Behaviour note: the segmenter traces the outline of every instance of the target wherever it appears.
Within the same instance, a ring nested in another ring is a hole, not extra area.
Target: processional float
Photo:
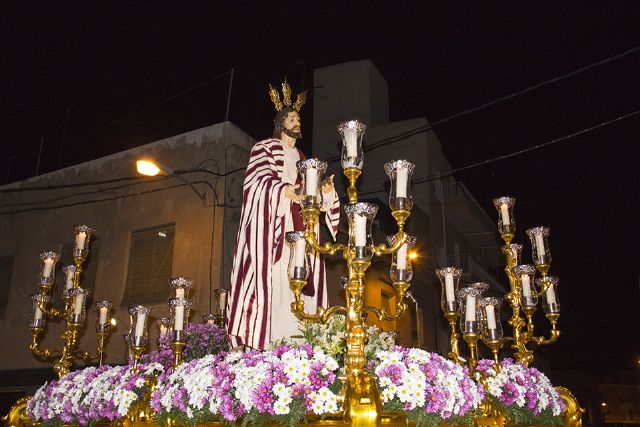
[[[409,250],[415,243],[415,237],[407,235],[404,228],[413,206],[413,199],[410,185],[414,164],[406,160],[397,160],[386,163],[383,168],[390,179],[389,207],[399,229],[383,243],[375,244],[372,235],[372,224],[378,209],[377,205],[358,201],[357,181],[364,165],[362,140],[367,126],[354,119],[337,126],[342,139],[341,165],[349,184],[347,189],[348,203],[344,208],[348,221],[348,243],[319,243],[315,232],[322,204],[322,182],[328,163],[315,158],[299,161],[297,166],[301,179],[300,206],[306,230],[286,233],[286,239],[291,248],[288,268],[289,284],[295,298],[290,310],[303,322],[326,322],[334,315],[344,315],[346,320],[346,348],[342,412],[317,423],[330,423],[333,418],[358,426],[386,424],[401,418],[401,414],[385,414],[374,376],[366,370],[365,345],[368,339],[365,321],[367,314],[372,314],[380,321],[397,321],[408,309],[407,296],[413,272]],[[548,345],[556,341],[560,334],[557,324],[560,313],[557,277],[549,276],[551,254],[548,242],[549,230],[546,226],[527,229],[533,250],[533,265],[521,264],[522,245],[512,243],[515,233],[514,198],[501,197],[494,200],[498,215],[498,230],[504,242],[503,251],[510,288],[504,298],[511,307],[512,315],[508,322],[512,331],[512,336],[504,336],[500,314],[503,298],[484,296],[490,285],[479,282],[460,288],[462,269],[454,267],[441,268],[435,272],[441,283],[441,307],[451,329],[449,358],[474,370],[478,361],[478,344],[482,341],[492,353],[498,367],[500,351],[509,345],[516,360],[528,366],[534,358],[530,345]],[[40,294],[32,296],[33,306],[29,324],[32,335],[31,351],[38,357],[55,361],[54,368],[60,377],[68,373],[74,360],[102,360],[105,341],[110,331],[112,303],[106,301],[96,302],[98,345],[97,354],[93,356],[77,348],[78,332],[85,320],[85,303],[88,292],[80,286],[80,276],[93,229],[87,226],[75,227],[74,264],[65,268],[64,310],[57,310],[50,304],[54,273],[59,254],[49,252],[41,254]],[[313,251],[329,256],[341,252],[347,267],[344,306],[320,307],[312,314],[305,311],[302,293],[310,274],[310,256]],[[184,325],[188,320],[192,302],[188,297],[191,280],[178,276],[170,281],[175,293],[169,301],[171,317],[157,319],[159,337],[170,332],[175,367],[180,364],[185,341]],[[391,255],[390,276],[398,301],[392,310],[365,305],[365,275],[374,257]],[[132,305],[129,309],[130,329],[124,336],[134,362],[132,369],[137,369],[138,362],[148,343],[149,308]],[[67,325],[62,350],[42,349],[38,344],[48,317],[65,319]],[[580,425],[581,409],[568,389],[558,388],[568,407],[565,417],[572,425]],[[533,317],[540,299],[551,328],[549,338],[535,335]],[[204,316],[204,321],[224,326],[226,296],[224,289],[215,293],[217,313]],[[476,425],[504,425],[495,409],[485,405],[482,416],[475,420]],[[131,416],[130,422],[149,423],[150,409],[136,409],[145,417]],[[469,354],[463,355],[459,347],[460,335],[467,345]]]

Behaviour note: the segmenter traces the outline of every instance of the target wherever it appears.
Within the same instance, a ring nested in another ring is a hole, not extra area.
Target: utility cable
[[[441,178],[449,176],[461,171],[467,170],[524,154],[536,150],[550,146],[590,132],[604,127],[609,125],[640,114],[640,109],[592,126],[582,130],[557,138],[548,141],[534,146],[507,154],[495,157],[482,161],[463,166],[435,176],[429,177],[418,178],[411,180],[411,184],[420,184],[441,179]],[[383,186],[378,188],[360,192],[361,195],[371,194],[386,190]]]
[[[582,67],[565,74],[560,75],[517,91],[462,111],[443,118],[426,125],[420,126],[391,137],[385,138],[367,145],[362,151],[366,152],[389,145],[417,134],[426,132],[430,130],[435,126],[445,123],[458,117],[472,113],[527,93],[545,86],[582,73],[598,66],[606,64],[624,57],[636,52],[640,51],[640,45],[632,48],[619,54],[605,58],[601,60]],[[340,159],[340,156],[334,156],[327,161],[331,162],[335,162]]]

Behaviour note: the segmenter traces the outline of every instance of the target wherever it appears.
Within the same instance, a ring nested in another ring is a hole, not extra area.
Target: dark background
[[[0,33],[0,83],[2,99],[0,145],[0,184],[34,176],[41,145],[39,174],[225,120],[230,68],[235,69],[228,119],[259,140],[271,135],[273,112],[265,87],[287,75],[295,90],[306,86],[313,98],[313,69],[349,60],[371,59],[389,82],[391,119],[400,120],[423,116],[433,122],[530,87],[640,46],[640,2],[422,2],[419,8],[400,1],[384,8],[349,2],[268,2],[217,2],[181,4],[169,2],[49,3],[2,7]],[[555,366],[640,369],[639,220],[640,114],[589,132],[507,160],[496,161],[455,174],[493,217],[492,197],[509,194],[517,198],[518,241],[523,242],[525,228],[544,224],[551,227],[552,272],[560,276],[562,338],[550,349]],[[453,167],[460,167],[517,151],[580,131],[640,109],[640,49],[623,56],[433,126]],[[312,142],[310,100],[303,111],[306,152]],[[401,139],[395,144],[402,153]]]

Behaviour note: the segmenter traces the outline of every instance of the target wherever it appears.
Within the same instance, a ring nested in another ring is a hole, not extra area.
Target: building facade
[[[61,257],[56,273],[56,298],[59,302],[63,275],[62,265],[71,263],[73,227],[78,224],[91,225],[95,230],[81,284],[91,291],[90,301],[110,300],[115,308],[116,327],[109,338],[105,356],[105,363],[122,363],[126,356],[122,335],[129,331],[128,305],[141,303],[152,308],[151,316],[157,318],[169,315],[166,300],[170,296],[169,277],[184,276],[194,280],[190,296],[194,301],[191,319],[200,322],[203,315],[211,312],[211,291],[228,285],[242,197],[242,184],[249,153],[254,140],[229,121],[200,129],[23,181],[0,187],[0,285],[2,293],[0,327],[4,342],[12,344],[0,346],[0,391],[11,400],[11,396],[28,392],[52,376],[51,365],[36,359],[29,350],[30,338],[27,322],[30,311],[29,295],[37,293],[36,278],[40,270],[39,253],[48,250],[59,252]],[[144,178],[135,172],[136,159],[153,160],[174,170],[176,174]],[[87,322],[79,345],[83,350],[94,352],[97,343],[94,330],[95,312],[88,305]],[[42,347],[60,348],[64,322],[50,322]],[[151,348],[155,346],[156,326],[150,325]]]

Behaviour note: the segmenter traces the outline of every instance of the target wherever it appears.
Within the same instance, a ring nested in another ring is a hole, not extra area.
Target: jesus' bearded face
[[[284,127],[282,131],[288,136],[292,138],[298,139],[302,137],[301,130],[300,116],[298,112],[294,111],[289,112],[284,120]]]

